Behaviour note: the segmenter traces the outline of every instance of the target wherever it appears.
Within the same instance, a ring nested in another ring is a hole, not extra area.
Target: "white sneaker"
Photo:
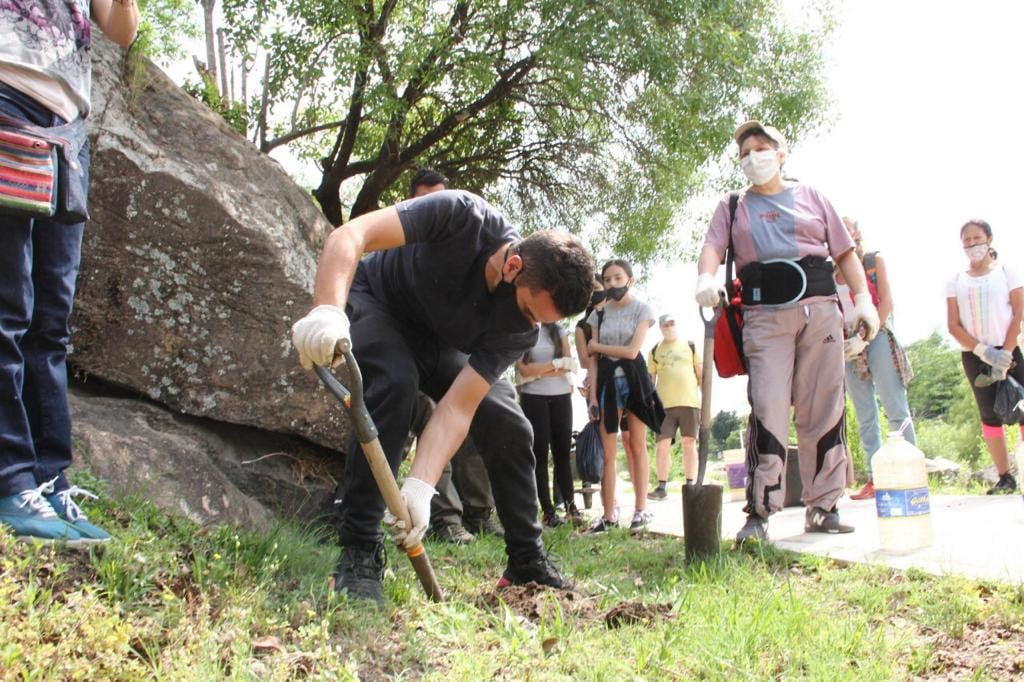
[[[629,528],[631,532],[639,532],[647,528],[653,517],[651,513],[645,510],[635,512],[634,514]]]

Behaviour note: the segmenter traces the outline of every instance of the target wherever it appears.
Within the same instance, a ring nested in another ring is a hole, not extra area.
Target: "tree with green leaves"
[[[905,348],[915,375],[907,390],[909,403],[914,417],[923,419],[946,418],[958,403],[966,402],[973,406],[973,397],[961,366],[960,353],[955,349],[937,332],[933,332],[928,338],[914,342]]]
[[[743,428],[743,421],[740,419],[735,411],[723,411],[716,414],[711,422],[710,433],[716,451],[727,449],[730,438],[733,434]]]
[[[435,166],[457,186],[486,194],[513,214],[523,229],[590,226],[595,246],[645,262],[666,246],[680,203],[708,185],[710,164],[722,156],[736,122],[747,116],[763,116],[794,138],[825,116],[821,47],[832,27],[827,17],[806,28],[790,27],[775,0],[635,0],[631,2],[552,0],[222,0],[226,40],[245,63],[264,58],[264,88],[248,102],[258,146],[268,152],[281,144],[318,163],[322,178],[312,193],[333,225],[402,197],[403,174],[419,166]]]

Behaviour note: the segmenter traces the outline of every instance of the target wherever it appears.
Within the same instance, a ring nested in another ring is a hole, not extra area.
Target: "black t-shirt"
[[[434,335],[442,344],[469,354],[469,365],[492,385],[514,361],[535,344],[538,332],[526,317],[516,311],[497,319],[490,314],[497,298],[487,290],[484,271],[487,260],[504,244],[520,239],[519,234],[482,198],[466,191],[446,190],[398,203],[397,208],[406,242],[404,246],[371,254],[362,261],[371,291],[396,318]]]

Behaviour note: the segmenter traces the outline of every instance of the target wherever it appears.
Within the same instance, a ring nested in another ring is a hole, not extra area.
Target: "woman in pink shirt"
[[[732,250],[743,286],[743,348],[749,375],[748,395],[752,407],[747,430],[747,522],[737,535],[737,542],[767,539],[767,516],[783,507],[790,406],[794,406],[807,532],[846,533],[854,529],[841,523],[835,506],[846,485],[848,455],[845,437],[843,322],[832,275],[834,261],[854,294],[856,326],[868,341],[878,332],[878,315],[867,289],[864,271],[843,223],[828,200],[810,186],[783,181],[781,170],[787,154],[786,140],[777,129],[749,120],[734,131],[741,167],[751,184],[737,196],[726,196],[714,213],[699,260],[696,299],[700,306],[718,306],[721,286],[714,278],[727,250]]]

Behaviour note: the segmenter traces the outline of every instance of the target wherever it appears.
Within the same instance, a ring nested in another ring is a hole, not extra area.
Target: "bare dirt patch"
[[[979,673],[988,679],[1001,680],[1019,680],[1024,674],[1024,626],[990,621],[980,624],[966,626],[962,638],[954,638],[941,633],[931,638],[933,653],[928,672],[917,679],[937,680],[961,680]]]
[[[483,594],[477,601],[478,607],[492,611],[500,608],[502,604],[506,605],[514,612],[532,622],[539,622],[545,612],[550,610],[553,605],[552,600],[561,608],[562,612],[583,620],[597,620],[600,616],[596,603],[597,597],[590,597],[574,591],[554,589],[533,582],[523,585],[514,585]]]

